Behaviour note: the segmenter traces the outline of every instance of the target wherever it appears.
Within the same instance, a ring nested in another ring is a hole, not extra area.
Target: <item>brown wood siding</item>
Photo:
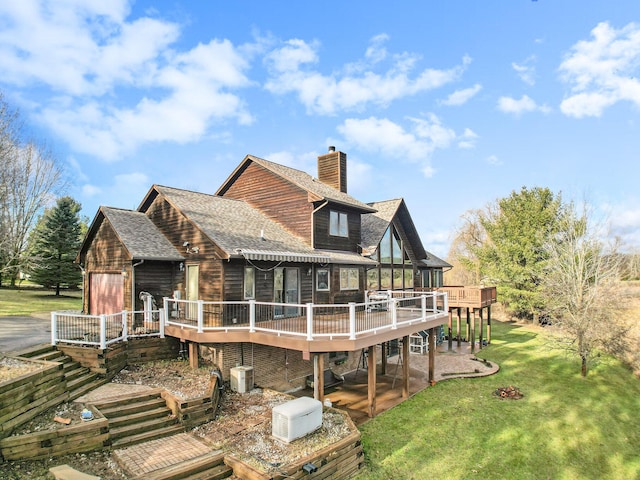
[[[176,272],[175,285],[173,289],[181,291],[184,299],[186,286],[185,279],[186,265],[199,265],[199,296],[201,300],[216,301],[222,300],[223,285],[224,279],[222,263],[217,246],[198,229],[181,213],[166,201],[162,196],[158,195],[147,209],[145,213],[172,244],[181,252],[185,251],[183,244],[187,240],[192,247],[199,246],[199,254],[185,254],[185,270]]]
[[[135,310],[139,311],[143,309],[143,302],[139,298],[139,292],[144,291],[152,294],[158,308],[163,308],[163,297],[172,297],[179,274],[182,278],[182,274],[174,262],[146,261],[135,268],[135,273],[136,301]]]
[[[309,244],[311,243],[311,218],[312,206],[308,201],[307,192],[295,186],[257,164],[250,162],[223,194],[223,196],[244,201],[251,205],[295,235],[300,237]],[[256,236],[259,235],[260,226],[256,226]]]
[[[354,252],[358,251],[358,245],[361,240],[361,218],[360,213],[351,211],[339,206],[334,207],[328,205],[314,213],[314,248],[321,249],[340,250]],[[330,236],[330,212],[331,210],[348,214],[348,237]]]
[[[93,240],[87,249],[83,259],[86,276],[85,288],[87,289],[84,296],[83,312],[89,312],[91,303],[96,305],[97,299],[92,299],[93,292],[91,291],[90,276],[95,273],[121,274],[123,267],[130,274],[131,260],[128,253],[118,238],[109,222],[104,218],[97,230]],[[124,279],[122,304],[125,309],[130,308],[131,288],[129,277]],[[90,312],[100,314],[105,312]]]
[[[331,270],[331,286],[330,299],[329,303],[334,304],[347,304],[351,302],[360,303],[364,302],[364,293],[366,281],[366,273],[364,267],[356,265],[333,265]],[[340,290],[340,268],[357,268],[359,271],[359,290]]]
[[[224,297],[225,301],[244,301],[243,294],[244,270],[245,266],[254,266],[256,269],[255,273],[256,301],[261,302],[274,302],[274,277],[273,270],[276,264],[267,262],[254,262],[250,264],[240,261],[233,261],[225,264],[225,293]],[[303,264],[283,263],[277,266],[288,268],[293,267],[299,269],[299,281],[300,303],[308,303],[313,301],[313,275],[307,276],[307,271],[312,268],[310,264]]]
[[[325,154],[318,157],[318,179],[322,182],[344,193],[347,193],[347,154],[337,151]]]

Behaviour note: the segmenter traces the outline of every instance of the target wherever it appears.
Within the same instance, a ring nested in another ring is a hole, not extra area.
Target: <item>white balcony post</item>
[[[106,315],[102,314],[99,318],[100,318],[100,348],[104,350],[105,348],[106,350]]]
[[[127,316],[127,312],[123,311],[121,315],[122,321],[122,336],[124,342],[128,341],[128,333]],[[136,313],[132,312],[132,327],[133,325],[133,317]]]
[[[168,310],[166,307],[167,303],[168,303],[166,297],[165,300],[165,308],[161,308],[159,311],[159,332],[160,338],[165,338],[165,327],[166,317]]]
[[[444,312],[447,313],[449,312],[448,303],[448,294],[447,292],[443,292],[444,298]]]
[[[308,303],[306,304],[307,312],[306,310],[307,326],[307,340],[312,342],[313,338],[313,305],[312,303]]]
[[[165,311],[167,314],[167,318],[168,320],[169,304],[169,298],[167,297],[163,297],[163,307]]]
[[[426,321],[427,315],[427,297],[426,295],[422,295],[421,298],[422,321]]]
[[[203,333],[203,325],[204,321],[203,316],[203,311],[204,301],[202,300],[198,300],[197,303],[197,332],[199,333]]]
[[[356,338],[356,303],[350,302],[349,305],[349,318],[350,326],[349,324],[350,331],[350,335],[349,339],[351,340],[355,340]]]
[[[55,312],[51,312],[51,343],[54,347],[55,346],[57,342],[57,315],[59,315]]]
[[[249,330],[250,334],[255,332],[256,320],[256,304],[255,300],[249,300]]]
[[[390,304],[391,302],[392,320],[392,329],[397,329],[397,300],[394,298],[392,298]]]

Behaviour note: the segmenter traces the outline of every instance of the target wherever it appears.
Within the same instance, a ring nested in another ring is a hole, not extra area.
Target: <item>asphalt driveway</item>
[[[26,348],[30,346],[51,342],[51,320],[31,317],[1,316],[0,319],[0,353],[7,353],[12,352]]]

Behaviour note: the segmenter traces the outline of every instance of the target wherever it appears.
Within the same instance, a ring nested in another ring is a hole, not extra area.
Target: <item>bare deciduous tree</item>
[[[607,243],[602,230],[593,225],[593,215],[585,208],[580,214],[566,215],[562,221],[566,224],[545,244],[549,255],[544,279],[545,301],[548,317],[559,330],[554,338],[555,346],[578,356],[581,360],[581,375],[586,376],[590,364],[600,352],[609,353],[621,358],[629,347],[626,338],[628,328],[622,315],[625,308],[625,300],[620,280],[621,258],[617,242]]]
[[[7,277],[13,285],[25,259],[23,255],[27,246],[28,234],[44,207],[55,199],[63,185],[62,173],[52,153],[47,149],[32,141],[25,141],[22,127],[18,113],[10,108],[0,95],[0,274],[0,278]]]

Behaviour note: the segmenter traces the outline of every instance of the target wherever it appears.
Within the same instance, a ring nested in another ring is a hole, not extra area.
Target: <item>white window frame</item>
[[[255,285],[256,281],[255,268],[250,266],[244,266],[243,285],[243,298],[246,300],[255,300]]]
[[[316,272],[316,291],[330,291],[330,274],[329,269],[317,269]],[[319,280],[321,274],[326,276],[326,284],[325,286],[321,288]]]
[[[359,290],[360,286],[359,276],[360,270],[359,268],[340,268],[340,290]],[[346,278],[346,284],[343,282]]]

